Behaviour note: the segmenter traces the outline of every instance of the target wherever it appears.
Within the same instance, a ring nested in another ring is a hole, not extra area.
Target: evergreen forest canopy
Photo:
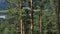
[[[8,11],[6,12],[5,16],[6,14],[6,18],[4,19],[0,19],[0,34],[20,34],[21,33],[20,28],[20,19],[22,19],[23,19],[24,25],[25,34],[30,34],[30,23],[31,25],[30,21],[31,17],[30,8],[30,0],[22,0],[22,5],[23,5],[22,8],[22,14],[20,17],[20,2],[21,0],[0,0],[0,10],[4,9]],[[56,0],[42,0],[42,8],[43,6],[42,13],[42,19],[43,27],[42,25],[43,30],[42,28],[43,32],[43,34],[57,34],[57,29],[58,31],[57,27],[56,18],[56,9],[55,11],[56,7]],[[33,0],[33,10],[34,24],[34,34],[40,34],[40,15],[39,17],[40,13],[40,0]],[[6,8],[7,8],[8,9],[6,9]],[[21,17],[22,15],[22,18]]]

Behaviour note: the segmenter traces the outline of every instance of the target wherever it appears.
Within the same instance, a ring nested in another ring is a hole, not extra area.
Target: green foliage
[[[0,19],[0,34],[20,34],[20,0],[7,0],[10,4],[10,6],[7,13],[6,14],[6,19]],[[57,27],[56,18],[56,14],[55,7],[56,9],[56,4],[55,0],[43,0],[43,11],[42,9],[43,13],[42,11],[43,16],[42,14],[43,27],[43,34],[55,34],[57,33]],[[25,28],[25,32],[26,34],[30,34],[30,22],[31,16],[29,15],[30,13],[30,5],[27,9],[23,8],[22,9],[22,17],[24,22]],[[40,18],[40,15],[39,17],[40,11],[39,13],[40,9],[39,5],[38,5],[36,6],[35,6],[33,10],[34,10],[34,34],[40,34],[40,22],[39,24],[40,20],[39,22]],[[26,1],[29,2],[29,1],[30,0]],[[35,1],[36,0],[34,0],[34,1]],[[24,0],[24,2],[25,2],[25,1]],[[50,32],[51,33],[49,33],[49,32]]]

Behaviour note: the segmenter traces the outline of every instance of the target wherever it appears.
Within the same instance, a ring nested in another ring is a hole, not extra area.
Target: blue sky
[[[0,0],[0,10],[3,10],[8,8],[9,7],[9,3],[3,0]]]
[[[0,0],[0,4],[4,2],[3,0]]]
[[[0,10],[4,10],[8,8],[9,7],[9,3],[3,0],[0,0]],[[7,17],[3,14],[2,16],[0,13],[0,18],[6,19],[5,18]]]

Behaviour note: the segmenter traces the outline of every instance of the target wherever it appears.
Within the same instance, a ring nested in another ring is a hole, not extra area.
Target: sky
[[[4,15],[0,15],[0,19],[1,18],[5,19],[7,17]]]
[[[0,4],[4,2],[3,0],[0,0]]]
[[[3,0],[0,0],[0,10],[4,10],[8,8],[9,7],[9,3]],[[0,15],[0,19],[1,18],[5,19],[7,17],[4,15]]]
[[[8,8],[9,7],[9,3],[3,0],[0,0],[0,10],[3,10]]]

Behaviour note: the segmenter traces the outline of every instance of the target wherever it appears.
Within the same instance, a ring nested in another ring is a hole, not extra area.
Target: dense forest
[[[57,21],[56,12],[57,0],[0,0],[0,34],[57,34],[58,32],[58,26]],[[3,18],[1,18],[1,16],[6,16]]]

